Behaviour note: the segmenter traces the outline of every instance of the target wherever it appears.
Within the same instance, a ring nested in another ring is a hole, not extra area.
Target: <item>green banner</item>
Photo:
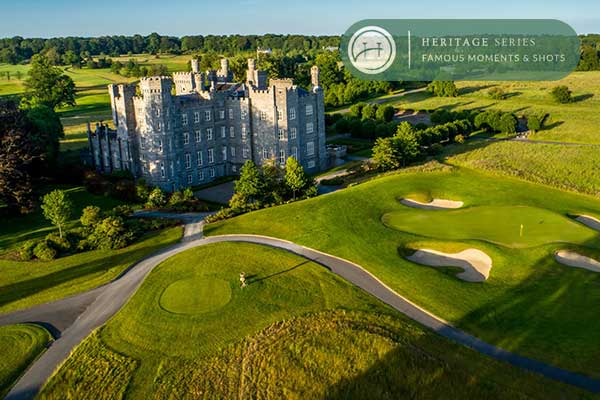
[[[580,55],[580,41],[575,31],[566,23],[556,20],[363,20],[352,25],[341,38],[341,57],[347,69],[361,79],[395,81],[469,80],[558,80],[572,72],[578,64]]]

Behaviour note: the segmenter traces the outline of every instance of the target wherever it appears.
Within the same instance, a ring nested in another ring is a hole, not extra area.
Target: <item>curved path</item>
[[[94,300],[26,372],[10,391],[6,399],[32,399],[75,347],[96,329],[101,326],[120,310],[139,287],[147,275],[158,265],[170,257],[192,248],[217,242],[246,242],[264,245],[288,251],[320,264],[336,274],[364,290],[412,319],[445,337],[494,358],[542,375],[546,377],[583,388],[600,394],[600,381],[506,351],[485,342],[454,327],[449,323],[423,309],[398,294],[359,265],[331,255],[287,241],[271,237],[252,235],[223,235],[186,241],[162,250],[142,260],[115,281],[96,289]],[[76,305],[80,297],[88,295],[89,292],[70,298]],[[59,301],[45,305],[48,311]],[[29,322],[25,320],[12,322]]]

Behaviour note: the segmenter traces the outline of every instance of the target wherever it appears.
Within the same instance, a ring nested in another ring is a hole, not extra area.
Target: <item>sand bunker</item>
[[[600,262],[594,259],[569,250],[561,250],[555,253],[555,257],[556,261],[564,265],[577,268],[581,268],[595,272],[600,272]]]
[[[410,207],[431,210],[456,209],[462,207],[464,203],[461,201],[456,201],[440,199],[434,199],[428,203],[424,203],[414,200],[404,198],[399,201],[403,204]]]
[[[586,215],[581,215],[577,217],[576,216],[576,220],[593,229],[600,231],[600,220],[594,217]]]
[[[470,282],[484,282],[489,276],[490,271],[492,267],[492,259],[485,253],[476,249],[468,249],[458,253],[450,254],[428,249],[419,249],[412,255],[405,258],[416,263],[433,267],[458,267],[464,270],[456,275],[459,279]]]

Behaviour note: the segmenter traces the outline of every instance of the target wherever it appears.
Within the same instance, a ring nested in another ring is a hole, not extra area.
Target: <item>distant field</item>
[[[575,389],[490,359],[446,340],[422,328],[322,267],[290,253],[253,244],[220,243],[189,250],[166,261],[153,271],[127,305],[101,329],[83,342],[49,381],[40,396],[46,399],[78,398],[185,399],[203,398],[218,399],[245,398],[268,399],[365,399],[428,398],[545,399],[580,398],[584,394]],[[241,270],[247,273],[248,287],[240,288],[238,277]]]
[[[46,346],[51,340],[50,334],[44,329],[35,325],[24,324],[18,325],[4,326],[0,327],[0,396],[4,396],[8,390],[18,378],[28,367],[30,363],[34,360],[45,350]]]
[[[495,109],[514,112],[518,114],[543,111],[548,112],[551,117],[548,128],[531,136],[531,139],[587,143],[600,143],[600,71],[592,72],[575,72],[560,81],[552,82],[456,82],[461,94],[456,98],[445,98],[431,97],[428,93],[422,92],[410,94],[390,102],[396,106],[407,109],[430,110],[442,107],[450,110],[469,109]],[[550,96],[551,89],[558,85],[566,85],[572,90],[576,101],[571,104],[556,104]],[[500,87],[510,96],[504,100],[492,100],[487,93],[491,87]]]

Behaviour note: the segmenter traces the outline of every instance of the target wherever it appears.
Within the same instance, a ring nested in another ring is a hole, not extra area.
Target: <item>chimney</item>
[[[311,80],[312,88],[313,90],[318,89],[320,89],[320,72],[319,67],[315,65],[311,67]]]

